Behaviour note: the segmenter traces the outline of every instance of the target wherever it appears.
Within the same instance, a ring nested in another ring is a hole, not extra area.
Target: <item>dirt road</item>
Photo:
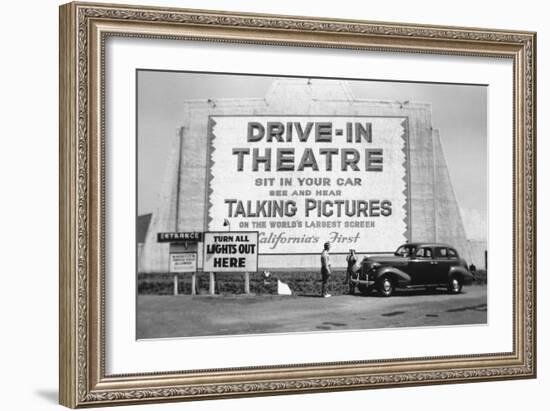
[[[191,296],[187,295],[171,296],[138,295],[137,339],[148,338],[250,334],[359,329],[470,324],[482,324],[487,322],[487,286],[466,286],[460,295],[451,295],[444,291],[409,291],[397,292],[394,296],[387,298],[375,296],[355,296],[343,295],[324,299],[316,295],[286,296],[263,295],[259,296],[234,295],[228,296]]]

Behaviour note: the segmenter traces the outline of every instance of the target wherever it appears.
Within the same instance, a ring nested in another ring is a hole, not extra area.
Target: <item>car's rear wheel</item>
[[[394,284],[390,277],[388,276],[383,276],[378,280],[377,285],[377,289],[380,295],[386,297],[388,297],[392,295],[394,291]]]
[[[454,276],[450,279],[448,289],[451,294],[459,294],[462,290],[463,284],[462,280],[458,277]]]

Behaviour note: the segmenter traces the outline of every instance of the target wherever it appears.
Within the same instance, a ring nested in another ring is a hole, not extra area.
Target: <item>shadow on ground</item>
[[[44,399],[50,403],[58,404],[58,390],[52,389],[41,389],[36,391],[35,390],[35,394],[40,397]]]

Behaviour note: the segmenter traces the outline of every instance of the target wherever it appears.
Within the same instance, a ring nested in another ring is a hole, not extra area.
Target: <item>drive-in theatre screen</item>
[[[228,220],[233,229],[259,230],[259,252],[263,254],[301,254],[318,253],[324,242],[332,242],[334,252],[346,252],[351,248],[364,252],[378,252],[391,250],[408,239],[407,210],[408,184],[407,119],[402,117],[338,116],[254,116],[224,115],[210,117],[209,144],[209,163],[207,217],[209,230],[216,230],[224,220]]]

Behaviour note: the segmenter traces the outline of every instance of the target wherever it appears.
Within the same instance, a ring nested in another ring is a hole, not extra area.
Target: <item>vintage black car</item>
[[[400,246],[393,255],[370,255],[364,258],[354,271],[350,278],[350,294],[354,294],[356,287],[365,295],[375,288],[381,296],[391,296],[397,288],[405,288],[409,289],[420,288],[434,289],[440,287],[445,287],[450,293],[457,294],[461,292],[463,285],[473,282],[473,275],[468,269],[466,261],[460,257],[455,249],[449,245],[436,243],[408,243]]]

